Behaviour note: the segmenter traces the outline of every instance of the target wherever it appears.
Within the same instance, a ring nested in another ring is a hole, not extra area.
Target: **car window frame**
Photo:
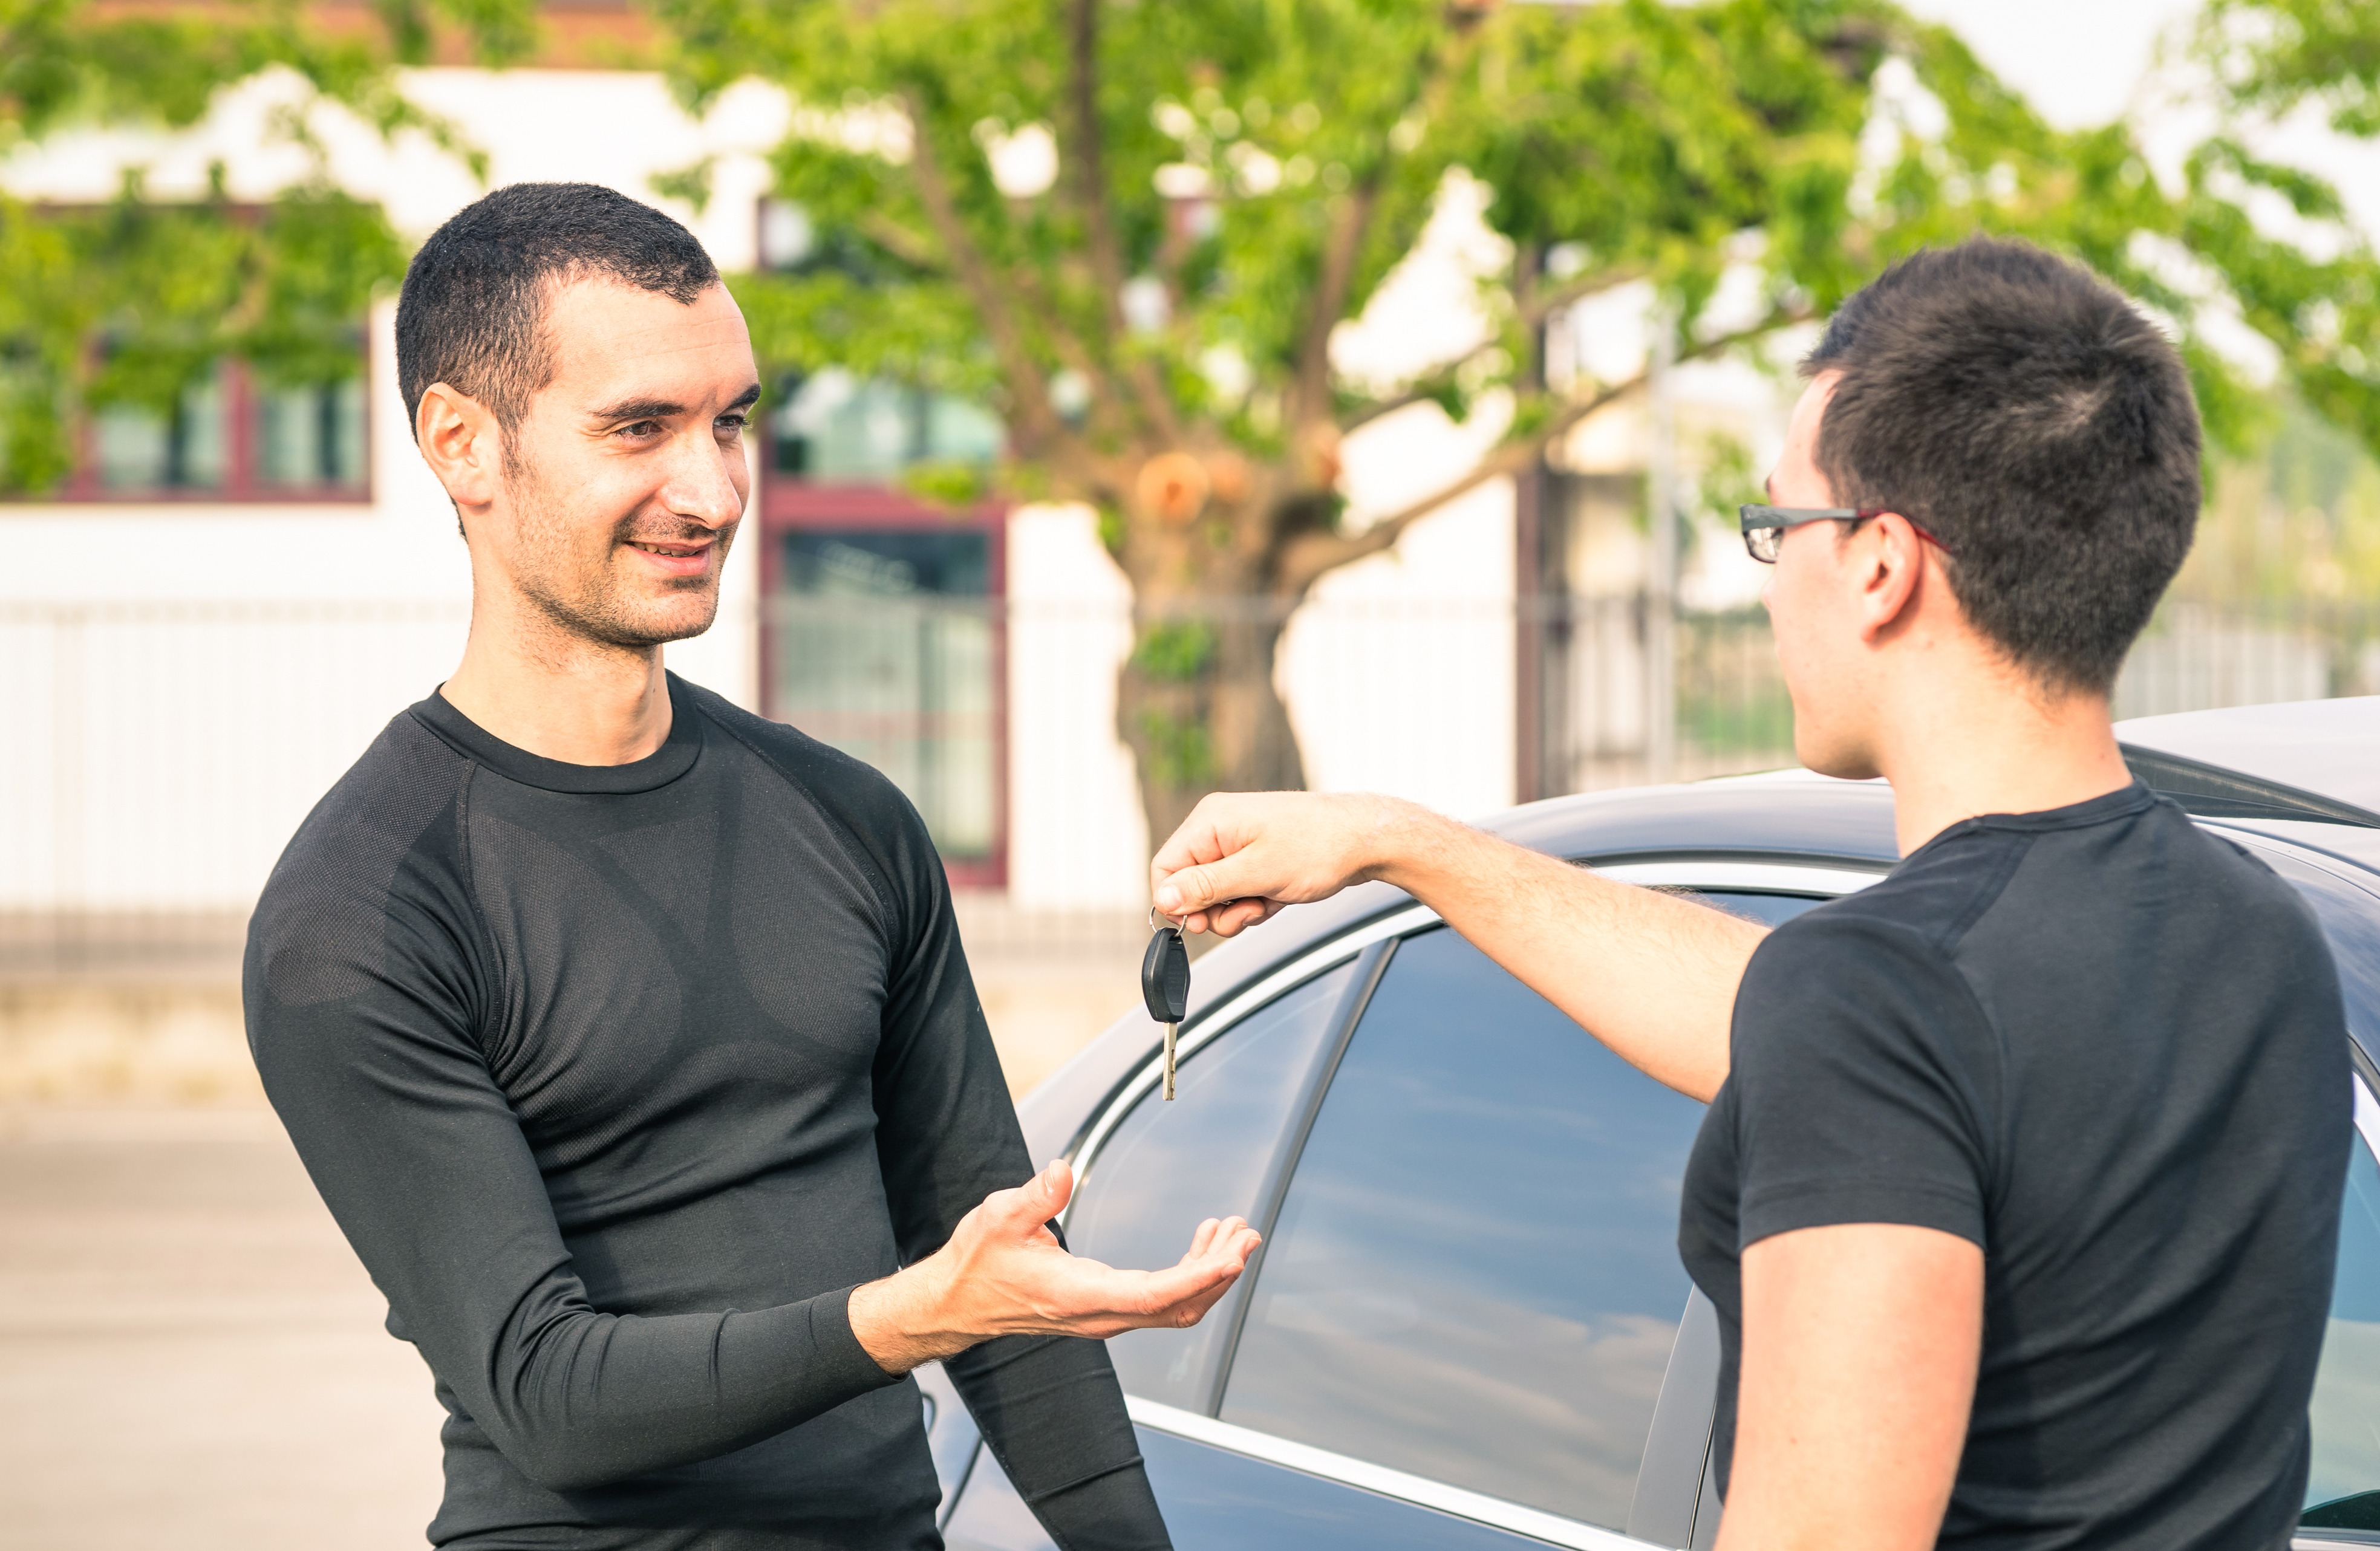
[[[1127,1412],[1135,1424],[1579,1551],[1627,1551],[1707,1545],[1718,1515],[1701,1511],[1710,1490],[1709,1438],[1715,1414],[1719,1358],[1717,1322],[1698,1290],[1690,1295],[1657,1406],[1627,1533],[1615,1531],[1220,1420],[1220,1388],[1235,1356],[1248,1296],[1263,1267],[1260,1247],[1227,1305],[1234,1327],[1214,1355],[1204,1414],[1126,1394]],[[1263,1180],[1266,1222],[1256,1225],[1269,1242],[1304,1145],[1348,1043],[1400,942],[1443,924],[1437,911],[1416,903],[1385,914],[1295,956],[1183,1029],[1177,1040],[1177,1060],[1185,1059],[1278,998],[1354,959],[1365,956],[1325,1036]],[[1784,895],[1825,902],[1880,882],[1889,870],[1791,859],[1593,860],[1575,862],[1616,881],[1654,888]],[[1080,1186],[1094,1176],[1102,1148],[1127,1114],[1162,1080],[1160,1054],[1115,1088],[1070,1156]]]

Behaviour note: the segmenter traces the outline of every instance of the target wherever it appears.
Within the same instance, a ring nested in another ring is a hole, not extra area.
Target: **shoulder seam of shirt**
[[[882,913],[887,950],[892,951],[903,937],[898,926],[901,916],[889,881],[838,814],[806,782],[742,732],[729,724],[698,697],[689,697],[689,703],[711,724],[748,751],[808,801],[828,822],[827,827],[848,859],[857,866],[868,880]]]
[[[509,974],[499,940],[487,921],[477,884],[475,865],[472,858],[469,800],[472,783],[480,766],[478,760],[467,755],[463,757],[463,774],[456,792],[456,848],[464,892],[471,913],[472,924],[497,977],[489,1006],[479,1009],[478,1024],[501,1018],[508,999],[504,995],[504,983]],[[484,1060],[491,1060],[488,1048],[489,1030],[475,1026],[470,1032]]]
[[[2007,1042],[1999,1026],[1984,1007],[1971,978],[1945,941],[1937,941],[1933,935],[1901,920],[1875,916],[1844,917],[1864,928],[1913,940],[1939,961],[1940,966],[1962,995],[1965,1012],[1987,1036],[1995,1062],[1995,1112],[1977,1118],[1990,1124],[1986,1142],[1992,1176],[1989,1181],[1996,1192],[2008,1150],[2003,1145],[2004,1111],[2009,1083]],[[2014,866],[2011,863],[1991,886],[1977,891],[1983,907],[1996,902]],[[1957,928],[1962,932],[1985,913],[1982,907],[1971,906]],[[1796,919],[1819,926],[1822,918],[1811,914]],[[2020,857],[2031,849],[2029,844],[2012,848]],[[1997,1195],[1985,1198],[1988,1207]],[[1788,922],[1785,930],[1797,923]]]
[[[2038,835],[2034,832],[2002,830],[1992,832],[2010,837],[2004,844],[2006,853],[1987,876],[1974,886],[1973,893],[1966,906],[1942,932],[1937,946],[1946,958],[1951,958],[1959,942],[1999,900],[2018,866],[2029,854]],[[1951,965],[1955,972],[1958,968],[1954,961]]]

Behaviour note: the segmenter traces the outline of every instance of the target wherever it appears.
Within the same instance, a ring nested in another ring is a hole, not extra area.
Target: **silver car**
[[[1135,1011],[1021,1104],[1035,1157],[1071,1157],[1082,1181],[1063,1226],[1076,1251],[1117,1265],[1169,1264],[1198,1218],[1240,1212],[1266,1234],[1266,1246],[1232,1294],[1192,1331],[1139,1331],[1110,1342],[1156,1492],[1181,1551],[1330,1547],[1461,1551],[1552,1545],[1603,1551],[1710,1545],[1720,1516],[1709,1450],[1718,1360],[1717,1323],[1674,1249],[1682,1175],[1703,1107],[1637,1073],[1398,891],[1373,884],[1283,915],[1198,962],[1175,1103],[1154,1102],[1158,1030]],[[2380,698],[2208,712],[2120,726],[2134,772],[2301,890],[2327,930],[2346,987],[2361,1136],[2349,1175],[2332,1313],[2313,1405],[2313,1461],[2299,1546],[2380,1545]],[[1561,799],[1515,808],[1488,826],[1522,843],[1773,923],[1876,881],[1897,860],[1888,791],[1791,773]],[[957,1551],[1055,1551],[937,1371],[925,1382],[947,1541]]]

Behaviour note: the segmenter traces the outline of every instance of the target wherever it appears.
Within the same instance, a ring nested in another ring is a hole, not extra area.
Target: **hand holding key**
[[[1145,952],[1141,976],[1145,1005],[1151,1017],[1164,1026],[1162,1097],[1170,1103],[1175,1097],[1176,1045],[1179,1024],[1185,1016],[1190,980],[1190,964],[1182,930],[1170,922],[1157,929]]]

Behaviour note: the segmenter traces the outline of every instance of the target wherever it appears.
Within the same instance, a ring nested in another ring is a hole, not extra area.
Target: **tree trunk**
[[[1267,600],[1232,599],[1192,600],[1135,611],[1135,648],[1119,673],[1117,730],[1137,760],[1139,788],[1152,851],[1161,846],[1204,795],[1215,791],[1300,790],[1305,783],[1300,750],[1274,680],[1275,655],[1291,605]]]

